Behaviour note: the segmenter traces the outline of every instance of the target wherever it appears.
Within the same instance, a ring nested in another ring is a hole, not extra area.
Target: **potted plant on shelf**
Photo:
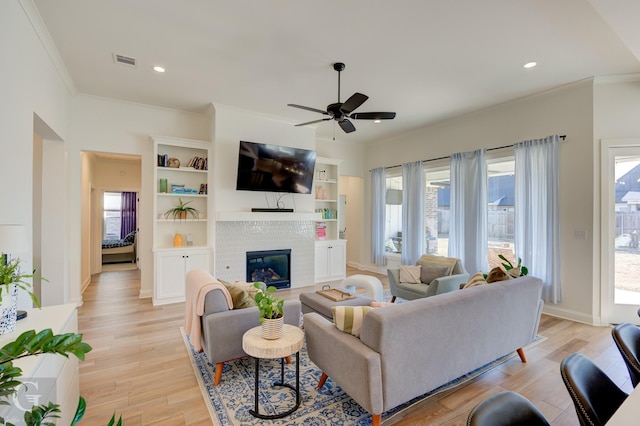
[[[35,294],[31,291],[31,284],[24,280],[36,277],[33,273],[27,274],[20,272],[20,260],[18,257],[7,261],[7,255],[3,254],[0,259],[0,335],[14,331],[16,326],[17,314],[16,306],[18,289],[26,291],[30,296],[34,305],[39,308],[40,304],[38,299]],[[45,281],[45,278],[37,277]]]
[[[193,201],[184,202],[178,197],[178,204],[174,207],[166,211],[165,214],[167,217],[171,216],[175,219],[182,219],[186,220],[188,215],[191,215],[194,219],[198,219],[199,211],[193,207],[187,206]]]
[[[262,337],[271,340],[281,338],[284,324],[284,301],[275,295],[277,289],[272,286],[267,287],[265,283],[261,282],[255,282],[254,285],[258,290],[254,297],[255,301],[260,313],[259,321],[262,325]]]

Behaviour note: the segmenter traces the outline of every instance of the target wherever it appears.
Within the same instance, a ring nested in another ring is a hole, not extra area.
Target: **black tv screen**
[[[236,190],[279,192],[311,194],[316,157],[316,151],[252,142],[240,141],[237,180]]]

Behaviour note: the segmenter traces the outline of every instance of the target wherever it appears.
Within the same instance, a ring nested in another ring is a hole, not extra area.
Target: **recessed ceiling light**
[[[163,73],[165,72],[165,68],[161,66],[155,66],[154,65],[153,70],[159,73]]]
[[[524,68],[528,69],[533,68],[537,66],[537,62],[532,61],[525,64],[524,63]]]

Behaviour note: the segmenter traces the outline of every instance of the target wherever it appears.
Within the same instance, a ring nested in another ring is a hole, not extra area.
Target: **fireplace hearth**
[[[246,252],[246,276],[247,282],[263,281],[267,286],[273,286],[279,289],[290,288],[291,249],[285,249],[283,250],[271,250]]]

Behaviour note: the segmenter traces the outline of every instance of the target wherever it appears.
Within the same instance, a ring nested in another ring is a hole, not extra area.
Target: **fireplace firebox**
[[[290,288],[291,249],[285,249],[283,250],[271,250],[246,252],[246,272],[247,282],[263,281],[267,286],[273,286],[279,289]]]

